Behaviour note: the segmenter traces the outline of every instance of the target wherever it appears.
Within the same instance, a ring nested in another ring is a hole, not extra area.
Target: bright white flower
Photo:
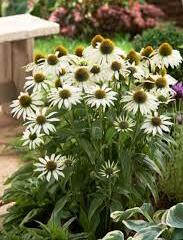
[[[173,77],[168,74],[162,75],[164,76],[157,74],[155,75],[150,75],[150,76],[155,82],[155,86],[159,89],[169,88],[171,84],[172,85],[173,85],[177,83],[177,80],[173,78]]]
[[[24,146],[28,145],[30,149],[34,149],[44,143],[43,138],[42,140],[42,136],[44,136],[44,134],[36,133],[33,129],[29,128],[31,129],[26,129],[23,133],[22,140],[24,141],[23,146]]]
[[[43,62],[45,62],[45,57],[41,54],[36,54],[36,56],[34,58],[34,62],[30,63],[26,66],[25,67],[25,71],[27,72],[36,71],[40,71],[42,70]]]
[[[119,61],[121,58],[125,53],[120,49],[116,47],[115,46],[113,42],[109,39],[104,39],[103,41],[96,46],[96,48],[89,47],[84,50],[83,55],[88,61],[90,61],[95,64],[104,65],[109,65],[114,61]]]
[[[164,130],[164,132],[170,132],[170,130],[169,128],[173,123],[169,121],[170,119],[170,117],[162,115],[158,115],[157,111],[156,113],[155,111],[154,115],[151,115],[147,116],[145,120],[143,125],[142,125],[141,129],[143,129],[145,133],[149,134],[153,134],[153,136],[157,134],[158,134],[162,135]]]
[[[110,106],[115,104],[114,103],[113,101],[117,99],[116,98],[115,96],[118,94],[110,89],[112,88],[109,88],[106,86],[105,85],[101,86],[96,85],[95,87],[91,87],[91,89],[88,89],[86,99],[86,103],[92,107],[96,107],[98,109],[101,105],[104,109],[108,106],[109,108]]]
[[[61,62],[60,61],[58,56],[56,55],[58,54],[49,54],[46,59],[46,61],[42,63],[42,70],[48,74],[49,75],[56,76],[58,71],[58,69],[60,69]]]
[[[85,90],[93,84],[93,85],[95,84],[91,82],[89,68],[88,70],[88,66],[78,66],[74,68],[73,67],[73,71],[67,74],[62,77],[64,83],[73,84],[73,85]]]
[[[26,91],[30,89],[32,89],[33,92],[41,91],[42,89],[47,90],[48,88],[49,80],[48,80],[46,75],[45,73],[40,71],[37,71],[33,73],[33,76],[30,76],[26,77],[26,81],[27,80],[24,86],[24,87]]]
[[[153,89],[149,92],[155,95],[159,102],[159,103],[164,104],[168,104],[173,101],[175,101],[173,90],[172,91],[172,88],[170,92],[169,89]]]
[[[82,97],[81,96],[81,91],[80,89],[73,86],[67,85],[65,85],[62,87],[51,89],[50,93],[48,96],[49,101],[51,104],[51,106],[58,106],[59,109],[64,106],[67,109],[71,109],[72,105],[75,105],[81,102]]]
[[[29,116],[35,112],[39,106],[43,105],[43,101],[41,99],[40,95],[36,93],[37,94],[33,93],[34,94],[30,95],[27,93],[25,93],[21,92],[17,100],[14,100],[10,106],[11,107],[13,108],[11,112],[14,118],[15,115],[17,118],[18,119],[22,116],[24,120],[25,120],[27,116]]]
[[[152,60],[156,66],[158,66],[160,68],[164,67],[168,68],[170,65],[173,68],[178,66],[182,61],[182,58],[179,51],[178,50],[174,50],[171,45],[167,43],[162,43],[164,44],[161,44],[157,51],[152,55]]]
[[[100,65],[96,64],[92,64],[89,68],[90,74],[90,78],[91,82],[96,82],[94,83],[101,82],[106,82],[112,79],[110,77],[108,74],[108,69]]]
[[[23,125],[26,125],[28,130],[29,129],[32,128],[36,133],[40,133],[41,131],[48,135],[49,135],[50,132],[55,132],[56,130],[54,125],[53,124],[53,123],[61,120],[52,116],[56,114],[56,112],[52,112],[48,114],[46,113],[47,109],[48,108],[44,108],[42,109],[38,109],[36,112],[36,113],[31,114],[27,119],[28,121]]]
[[[38,172],[42,172],[41,173],[38,177],[39,178],[43,178],[41,177],[45,176],[47,181],[49,182],[51,178],[53,178],[58,181],[59,180],[59,176],[65,177],[65,176],[63,172],[64,166],[63,160],[62,162],[61,157],[63,156],[59,155],[52,154],[51,156],[46,156],[43,158],[39,158],[39,163],[36,163],[34,164],[36,168],[34,171]]]
[[[125,132],[132,131],[133,126],[135,126],[135,122],[133,120],[128,117],[120,116],[121,117],[117,117],[115,122],[114,120],[114,125],[116,130],[118,131],[116,132]]]
[[[132,92],[128,92],[128,95],[124,96],[121,101],[125,103],[126,103],[124,107],[126,110],[131,111],[135,114],[139,109],[144,116],[152,111],[155,111],[158,107],[158,103],[159,105],[157,98],[151,94],[141,89],[138,90]]]
[[[99,174],[103,177],[107,178],[118,177],[118,173],[120,170],[118,168],[117,163],[112,162],[108,161],[106,162],[102,165],[100,172],[99,170]]]
[[[127,66],[124,61],[120,60],[121,61],[113,61],[110,66],[106,71],[111,80],[113,77],[117,80],[121,79],[120,78],[120,75],[124,77],[128,76],[130,72],[131,71],[127,70]]]
[[[145,64],[141,63],[137,64],[139,65],[135,65],[135,63],[131,63],[133,64],[128,64],[127,66],[127,70],[130,74],[131,75],[135,78],[139,80],[141,80],[143,78],[147,78],[149,75],[149,71],[147,67],[143,65]]]

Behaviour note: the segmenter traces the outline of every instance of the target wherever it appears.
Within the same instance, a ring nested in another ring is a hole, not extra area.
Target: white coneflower
[[[121,101],[125,103],[126,103],[124,107],[126,110],[131,111],[135,114],[139,109],[141,113],[146,115],[152,111],[155,111],[158,107],[158,103],[159,105],[157,98],[151,94],[147,92],[142,89],[138,89],[138,90],[132,92],[128,92],[128,95],[124,96]]]
[[[49,75],[55,76],[60,68],[60,61],[58,56],[56,55],[58,54],[48,54],[47,58],[46,56],[46,60],[47,61],[43,62],[42,66],[42,70],[48,74]]]
[[[104,163],[99,171],[99,175],[108,179],[109,178],[118,177],[118,174],[120,170],[118,168],[117,163],[113,162],[110,162],[108,159],[108,161]]]
[[[145,133],[149,134],[153,134],[153,136],[157,134],[157,133],[161,135],[163,134],[163,130],[165,132],[170,132],[170,130],[169,128],[173,123],[169,121],[170,119],[170,117],[162,115],[158,115],[157,111],[156,113],[155,111],[154,115],[151,115],[147,116],[145,120],[143,125],[142,125],[141,129],[143,129]]]
[[[52,116],[56,114],[56,112],[52,112],[48,114],[45,112],[47,112],[47,108],[42,108],[44,109],[38,109],[36,112],[36,113],[31,114],[27,119],[28,121],[23,125],[26,125],[28,130],[29,129],[32,128],[34,131],[38,133],[43,132],[48,135],[49,135],[50,132],[55,132],[56,130],[54,125],[53,124],[53,123],[61,120]]]
[[[58,106],[59,110],[63,105],[66,109],[71,109],[72,105],[75,105],[81,102],[82,97],[81,96],[81,92],[80,88],[77,88],[73,86],[67,85],[65,85],[56,89],[51,89],[49,96],[48,94],[48,99],[52,107],[53,106]]]
[[[127,77],[125,76],[129,75],[130,71],[128,69],[127,71],[127,66],[124,61],[120,60],[121,61],[113,61],[110,66],[106,71],[108,75],[109,75],[112,80],[113,76],[116,80],[119,80],[120,78],[120,76]]]
[[[33,129],[29,128],[31,129],[26,129],[23,133],[22,140],[25,142],[21,145],[25,146],[28,145],[30,149],[34,149],[44,143],[43,138],[42,140],[42,136],[44,136],[44,134],[36,133]]]
[[[149,71],[147,67],[145,66],[144,65],[144,64],[140,62],[137,66],[135,63],[129,64],[131,63],[128,63],[127,68],[126,68],[129,73],[129,75],[133,76],[136,79],[141,80],[143,78],[147,78],[149,75]]]
[[[101,105],[105,111],[106,106],[111,107],[109,106],[114,105],[114,102],[112,101],[116,100],[116,97],[117,93],[113,91],[105,85],[101,86],[95,85],[97,86],[92,87],[89,89],[88,89],[86,97],[86,103],[92,107],[96,107],[98,109]]]
[[[48,88],[49,80],[48,80],[46,75],[45,73],[40,71],[37,71],[33,73],[33,76],[30,76],[26,77],[26,81],[27,80],[24,86],[24,87],[26,91],[30,89],[32,89],[33,92],[41,91],[42,89],[47,90]]]
[[[158,100],[160,104],[168,104],[173,101],[175,101],[175,94],[171,88],[171,92],[169,89],[153,89],[149,92],[155,95]]]
[[[39,106],[43,105],[43,101],[41,99],[40,95],[36,93],[34,93],[31,95],[30,95],[26,92],[21,92],[17,100],[14,100],[10,106],[12,108],[13,108],[11,112],[14,118],[15,115],[17,118],[17,119],[21,117],[22,116],[25,121],[26,117],[31,115]]]
[[[163,89],[168,88],[172,85],[176,84],[177,82],[177,80],[173,78],[173,77],[168,74],[162,75],[164,76],[157,74],[155,75],[150,75],[153,80],[154,78],[155,82],[155,86],[159,89]]]
[[[132,131],[133,126],[135,126],[135,122],[130,118],[128,117],[120,116],[119,118],[118,116],[114,122],[114,126],[118,133],[119,132],[125,132]]]
[[[122,57],[124,54],[124,52],[120,49],[116,47],[115,46],[113,42],[109,39],[104,39],[102,42],[97,45],[95,49],[90,48],[86,49],[85,50],[83,54],[84,56],[87,60],[93,62],[91,63],[102,65],[100,64],[109,65],[114,61],[117,61],[121,59],[121,55]]]
[[[39,174],[38,178],[43,178],[43,176],[45,176],[47,181],[49,182],[51,178],[53,178],[58,181],[59,180],[59,176],[64,177],[65,177],[63,172],[64,166],[64,164],[61,158],[63,156],[59,155],[52,154],[51,156],[46,156],[43,158],[39,158],[39,163],[35,163],[34,166],[37,168],[33,171],[38,172],[40,172],[40,176]]]
[[[179,51],[178,50],[174,50],[170,44],[168,43],[165,43],[161,44],[157,51],[155,51],[152,57],[152,62],[153,60],[154,64],[160,68],[164,67],[164,65],[167,69],[170,65],[173,68],[178,66],[182,61],[182,58]]]
[[[39,53],[34,56],[34,60],[31,64],[30,62],[26,67],[25,65],[25,70],[26,72],[37,71],[41,70],[44,62],[45,62],[45,56],[42,54]]]
[[[148,58],[153,54],[154,50],[152,46],[146,46],[146,47],[141,49],[140,53],[141,57],[146,58]]]
[[[107,82],[110,78],[110,77],[107,72],[108,69],[97,64],[93,64],[93,65],[89,67],[90,75],[91,82],[96,82],[94,83],[101,82]]]

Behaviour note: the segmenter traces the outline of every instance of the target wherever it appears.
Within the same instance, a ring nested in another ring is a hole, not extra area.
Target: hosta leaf
[[[155,225],[153,226],[151,226],[143,229],[136,234],[133,238],[133,240],[157,240],[157,239],[165,230],[165,228],[161,229],[163,228]]]
[[[124,234],[120,231],[115,230],[115,231],[110,232],[105,235],[102,239],[103,240],[124,240]]]
[[[171,240],[183,240],[183,229],[174,229],[173,234],[172,232]]]
[[[152,226],[155,224],[151,223],[147,222],[148,221],[140,220],[127,220],[125,221],[124,219],[123,223],[127,228],[136,232],[138,232],[145,228],[150,227],[148,226]]]
[[[165,212],[162,217],[162,223],[163,223],[171,227],[178,228],[183,228],[183,203],[178,203],[178,204],[172,207]]]

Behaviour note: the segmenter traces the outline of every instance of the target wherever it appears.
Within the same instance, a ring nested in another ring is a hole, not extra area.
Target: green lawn
[[[89,43],[89,41],[85,41],[83,40],[66,38],[61,36],[54,36],[52,37],[40,38],[36,39],[35,44],[35,52],[41,52],[45,54],[52,52],[55,47],[61,44],[63,45],[72,53],[74,49],[78,46],[87,46]],[[119,35],[113,39],[118,47],[120,47],[124,50],[127,51],[131,49],[132,48],[132,44],[129,41],[127,37],[123,37]]]

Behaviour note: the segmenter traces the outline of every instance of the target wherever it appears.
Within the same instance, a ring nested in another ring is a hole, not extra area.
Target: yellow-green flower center
[[[119,122],[119,124],[120,129],[124,130],[122,129],[127,129],[129,126],[128,122],[126,121],[123,121]]]
[[[154,50],[152,47],[153,46],[146,46],[148,47],[144,48],[142,52],[142,56],[149,57],[150,55]]]
[[[160,117],[153,117],[151,120],[152,125],[156,127],[160,126],[161,125],[161,121]]]
[[[114,43],[109,39],[104,39],[101,44],[100,46],[100,50],[102,54],[107,55],[112,53],[114,49]]]
[[[64,46],[60,45],[61,46],[57,46],[55,49],[55,53],[58,52],[58,57],[61,57],[67,55],[67,53],[68,53],[66,48]]]
[[[46,169],[49,171],[54,171],[57,167],[57,165],[55,161],[50,160],[50,162],[49,160],[46,164]]]
[[[167,100],[166,96],[160,95],[159,97],[158,95],[158,100],[163,103],[165,103]]]
[[[164,57],[168,56],[172,54],[173,49],[171,45],[167,43],[164,43],[160,45],[159,50],[160,55]]]
[[[34,81],[37,83],[40,83],[44,81],[45,79],[45,75],[43,73],[39,72],[37,73],[35,73],[33,77],[34,77]]]
[[[133,98],[136,103],[141,104],[145,103],[147,99],[147,95],[144,91],[140,90],[138,91],[137,91],[133,94]]]
[[[76,70],[75,74],[75,78],[77,82],[84,82],[88,80],[89,78],[89,74],[87,70],[88,69],[86,69],[83,67],[84,68],[80,68]]]
[[[167,73],[167,72],[166,68],[162,68],[164,69],[161,69],[160,73],[163,78]]]
[[[101,43],[104,39],[101,35],[97,35],[94,37],[93,38],[91,41],[91,45],[95,48],[97,45],[97,43]]]
[[[113,168],[109,168],[111,167],[105,169],[105,173],[107,177],[111,177],[114,173],[114,172]]]
[[[114,61],[113,63],[112,61],[111,68],[113,71],[119,71],[120,70],[122,66],[120,62]]]
[[[56,65],[58,62],[58,57],[57,56],[53,54],[49,54],[47,58],[47,61],[49,65]]]
[[[37,124],[42,125],[46,123],[46,117],[42,115],[38,115],[40,116],[37,116],[36,120]]]
[[[60,79],[58,78],[57,78],[54,83],[55,84],[55,88],[63,87],[62,86],[62,84]]]
[[[71,97],[71,92],[67,89],[62,89],[64,90],[60,90],[59,93],[60,98],[65,99],[69,99],[67,98]]]
[[[165,77],[161,77],[156,80],[156,85],[158,88],[162,88],[166,87],[167,83],[167,81]]]
[[[103,90],[101,89],[99,89],[95,91],[95,97],[98,99],[104,99],[106,96],[106,92]]]
[[[20,105],[24,108],[26,108],[30,106],[32,102],[32,101],[31,97],[27,95],[22,95],[24,96],[20,96],[19,99]]]
[[[150,89],[154,88],[155,84],[155,81],[151,78],[147,78],[145,82],[143,83],[143,87],[148,90],[152,90]]]
[[[79,57],[82,57],[83,55],[84,48],[82,47],[77,47],[75,50],[75,55]]]
[[[41,54],[36,54],[34,57],[34,63],[37,64],[41,63],[45,61],[45,56]]]
[[[93,65],[90,71],[91,73],[96,74],[100,73],[101,69],[100,70],[100,66],[96,65]]]
[[[135,65],[138,65],[140,63],[140,59],[136,52],[133,50],[132,50],[128,53],[127,58],[127,60],[131,63],[133,63],[134,61]]]
[[[31,134],[30,133],[29,138],[32,142],[33,141],[37,138],[37,134],[35,133]]]

